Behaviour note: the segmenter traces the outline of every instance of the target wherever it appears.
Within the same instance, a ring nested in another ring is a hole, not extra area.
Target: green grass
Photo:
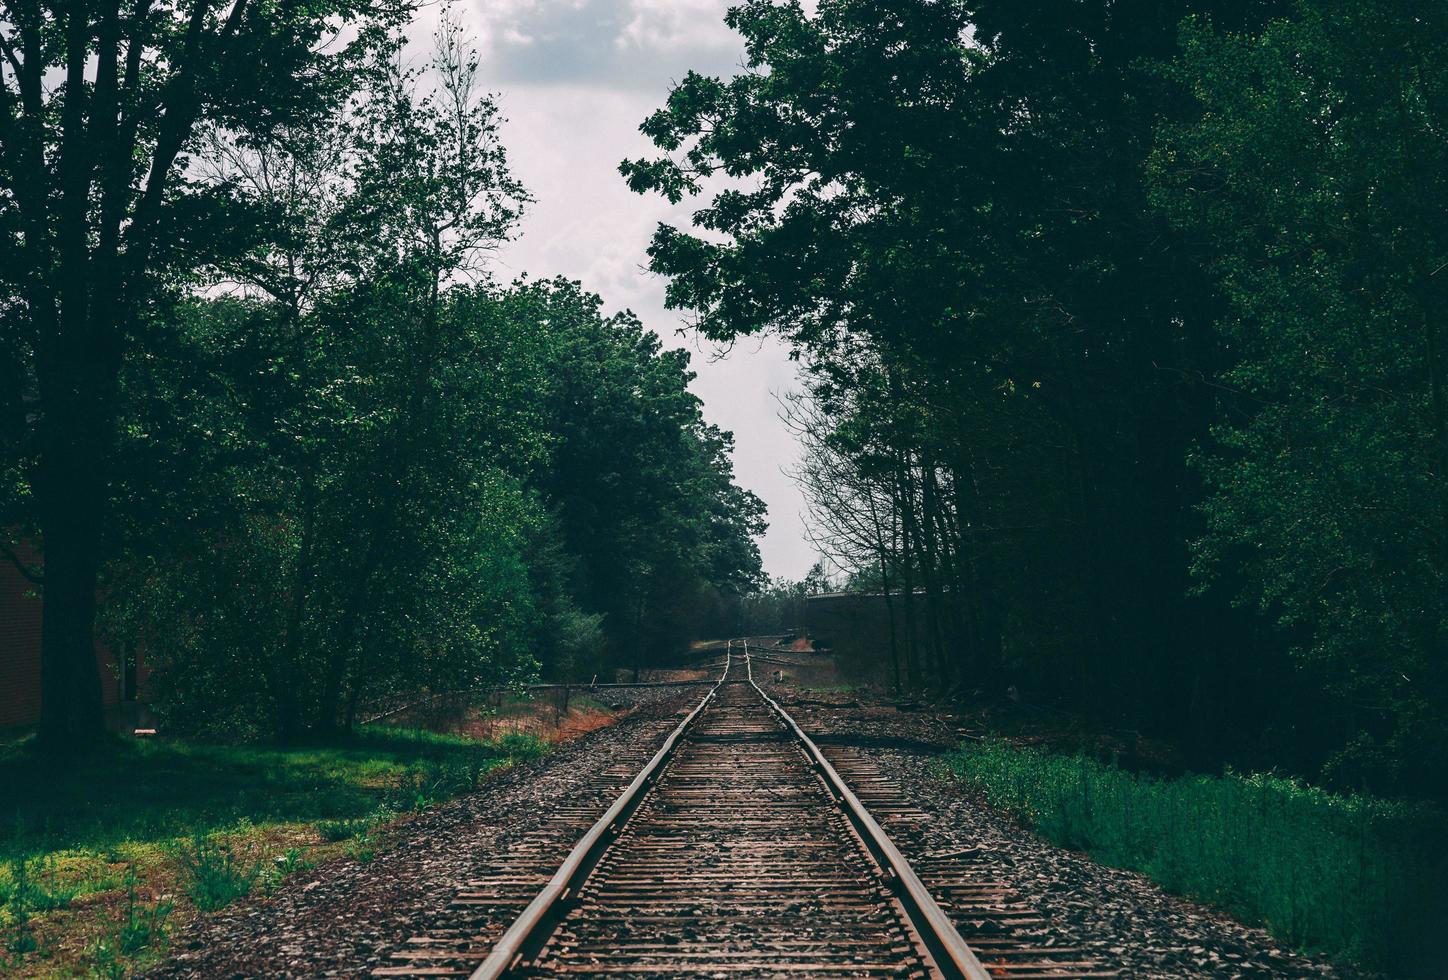
[[[366,861],[387,845],[386,824],[402,813],[420,810],[475,788],[488,772],[515,759],[536,756],[547,748],[539,739],[511,734],[487,742],[426,732],[375,727],[333,744],[289,748],[209,745],[167,740],[119,741],[102,754],[66,770],[33,753],[25,740],[0,746],[0,952],[0,973],[32,976],[123,975],[162,952],[169,921],[221,908],[248,894],[275,888],[287,875],[308,869],[313,860],[345,854]]]
[[[1225,775],[1156,779],[1080,756],[1065,756],[997,741],[968,745],[945,758],[950,771],[1056,844],[1088,851],[1101,862],[1144,872],[1168,889],[1210,902],[1300,948],[1344,956],[1375,967],[1416,975],[1430,966],[1428,944],[1448,918],[1448,835],[1442,813],[1431,807],[1334,794],[1278,777]]]
[[[189,837],[197,830],[212,831],[246,820],[256,823],[285,823],[361,817],[377,809],[403,784],[446,782],[453,796],[470,775],[483,773],[511,758],[538,755],[544,748],[537,740],[512,735],[487,743],[452,736],[385,728],[366,730],[343,744],[285,749],[257,746],[226,747],[170,741],[128,741],[74,769],[58,774],[49,760],[31,755],[25,742],[0,748],[0,784],[13,789],[0,810],[0,861],[18,852],[121,848],[133,842]]]

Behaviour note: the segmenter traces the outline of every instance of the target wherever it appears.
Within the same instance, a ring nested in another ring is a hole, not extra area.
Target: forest
[[[799,470],[820,544],[853,587],[897,597],[892,615],[916,618],[880,673],[893,685],[999,698],[1008,689],[1178,742],[1197,768],[1280,769],[1336,788],[1441,798],[1448,789],[1448,502],[1443,303],[1447,264],[1448,9],[1428,2],[1203,0],[1109,3],[820,1],[817,5],[752,0],[728,14],[749,52],[737,76],[686,75],[642,127],[657,151],[621,167],[634,190],[692,204],[692,227],[660,226],[650,261],[703,334],[720,342],[768,331],[789,341],[807,384],[786,410],[806,449]]]
[[[510,169],[495,98],[478,83],[478,57],[456,12],[444,10],[428,53],[403,56],[410,6],[385,2],[174,4],[141,0],[59,10],[6,3],[0,32],[0,328],[0,546],[44,596],[42,746],[70,752],[102,741],[101,691],[92,643],[99,636],[122,661],[142,650],[154,676],[153,706],[167,731],[229,741],[316,736],[354,727],[359,709],[416,691],[468,691],[547,677],[569,680],[674,651],[726,601],[759,579],[763,503],[732,480],[731,436],[704,422],[685,351],[670,350],[631,313],[605,313],[600,298],[567,279],[497,281],[487,262],[533,199]],[[22,542],[40,549],[44,567],[23,557]]]
[[[1281,769],[1335,788],[1441,799],[1448,790],[1448,414],[1440,295],[1448,282],[1446,11],[1430,2],[1243,0],[1070,4],[981,0],[745,0],[726,16],[748,52],[736,75],[684,74],[640,129],[657,150],[619,167],[631,189],[691,208],[692,224],[659,226],[648,259],[702,339],[723,343],[766,332],[788,341],[804,384],[786,405],[817,542],[851,588],[896,597],[908,641],[880,652],[890,686],[991,700],[1011,691],[1174,740],[1197,768]],[[445,11],[426,57],[402,57],[412,7],[401,0],[209,4],[116,0],[71,9],[7,3],[0,27],[0,545],[45,596],[43,744],[82,748],[101,736],[94,638],[155,665],[160,717],[177,732],[282,739],[351,727],[360,707],[408,690],[466,689],[653,663],[696,634],[726,631],[762,610],[797,609],[803,585],[765,586],[757,545],[764,504],[733,480],[731,435],[705,423],[686,354],[568,279],[498,279],[488,260],[534,200],[510,168],[498,110],[458,16]]]

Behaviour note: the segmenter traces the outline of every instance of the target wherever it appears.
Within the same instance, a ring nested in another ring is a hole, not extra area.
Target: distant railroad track
[[[754,681],[748,642],[729,644],[722,675],[607,810],[545,873],[558,833],[524,845],[515,860],[460,892],[444,927],[413,938],[375,976],[462,976],[471,978],[586,976],[635,977],[689,976],[1034,978],[1115,976],[1075,950],[1043,945],[1029,927],[1040,922],[1001,885],[971,879],[959,855],[933,856],[918,874],[861,799],[865,797],[885,822],[911,823],[918,813],[892,799],[890,785],[854,756],[839,759],[848,781],[789,715]],[[966,941],[956,923],[978,936],[979,948]]]

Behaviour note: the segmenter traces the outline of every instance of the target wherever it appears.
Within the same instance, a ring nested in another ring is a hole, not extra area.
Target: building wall
[[[38,722],[41,709],[40,650],[42,602],[34,593],[36,588],[25,579],[8,559],[0,557],[0,729],[26,728]],[[130,714],[121,710],[118,672],[115,659],[104,644],[98,643],[96,654],[100,671],[104,704],[108,707],[108,716],[117,727],[123,727]],[[35,562],[35,556],[24,548],[18,550],[20,558],[28,563]],[[142,667],[138,672],[139,687],[145,687],[145,671]]]

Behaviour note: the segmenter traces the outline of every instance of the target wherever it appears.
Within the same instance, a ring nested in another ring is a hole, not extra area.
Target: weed
[[[320,821],[316,824],[316,829],[320,837],[326,842],[336,842],[350,839],[366,832],[370,822],[365,818],[355,819],[332,819]]]
[[[1166,780],[1140,775],[1081,756],[1062,756],[997,741],[969,745],[946,757],[948,769],[1057,844],[1088,851],[1101,862],[1142,871],[1170,890],[1190,894],[1228,909],[1240,918],[1261,923],[1287,942],[1392,967],[1388,958],[1410,956],[1426,942],[1448,876],[1443,817],[1430,808],[1361,797],[1344,797],[1273,776],[1192,776]]]
[[[104,937],[97,940],[92,953],[91,974],[101,980],[125,980],[129,972],[125,958],[119,952],[112,937]]]
[[[127,891],[127,901],[123,920],[115,936],[116,946],[123,956],[133,956],[145,949],[159,947],[164,941],[165,923],[173,908],[171,901],[160,900],[150,905],[139,901],[137,889],[138,882],[133,865],[127,871],[124,883]]]
[[[23,956],[38,949],[38,942],[31,924],[31,911],[24,902],[13,896],[6,904],[11,920],[11,935],[5,940],[5,950],[17,956]]]
[[[384,798],[384,806],[403,812],[424,810],[433,803],[426,771],[420,768],[411,768],[398,775]]]
[[[504,754],[512,758],[523,759],[529,759],[538,757],[546,753],[549,747],[546,742],[534,735],[520,732],[509,732],[504,734],[497,739],[498,749]]]
[[[284,854],[275,858],[274,865],[278,873],[285,877],[298,872],[309,870],[315,866],[312,862],[307,861],[302,857],[303,853],[301,849],[293,847],[286,850]]]
[[[53,855],[46,855],[33,859],[23,854],[15,854],[10,857],[10,871],[8,884],[0,889],[0,895],[11,910],[22,907],[31,912],[41,912],[67,908],[81,889],[78,884],[61,883],[57,877]],[[33,867],[39,864],[39,874]]]
[[[67,908],[79,890],[79,886],[59,884],[56,880],[53,860],[49,855],[40,859],[42,876],[38,877],[31,868],[35,861],[22,853],[10,857],[8,880],[0,891],[4,910],[9,920],[8,936],[4,939],[4,950],[18,957],[36,951],[39,945],[32,923],[35,913]]]
[[[360,863],[369,863],[375,858],[377,849],[377,842],[370,833],[359,836],[348,849],[347,854]]]
[[[314,868],[315,864],[304,859],[302,849],[294,847],[288,849],[281,855],[274,857],[271,864],[262,875],[263,888],[267,894],[271,894],[290,875]]]
[[[205,835],[198,832],[193,836],[189,845],[183,844],[176,848],[181,867],[183,887],[197,909],[204,912],[216,911],[249,894],[261,873],[260,861],[247,862],[238,858],[229,844],[215,842]]]

